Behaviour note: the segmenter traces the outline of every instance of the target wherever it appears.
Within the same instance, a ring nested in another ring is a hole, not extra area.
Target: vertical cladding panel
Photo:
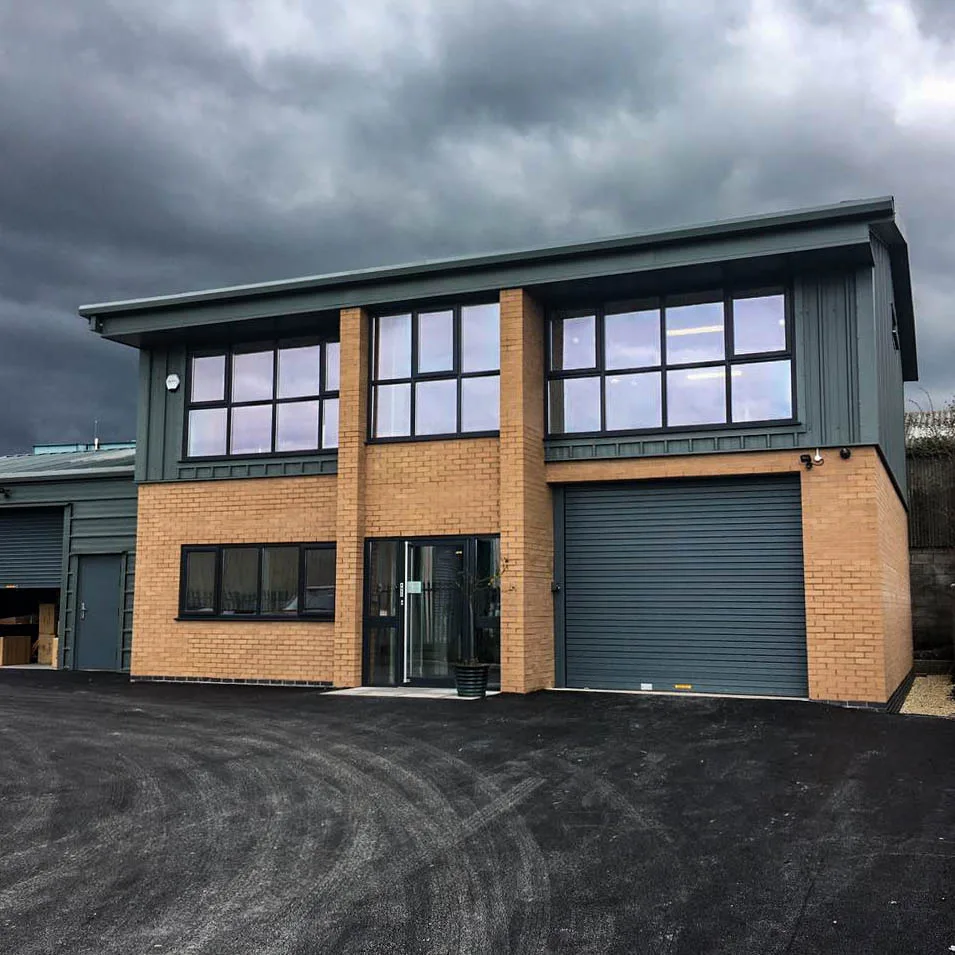
[[[816,412],[812,437],[822,445],[850,444],[858,439],[854,424],[855,386],[855,352],[850,340],[855,339],[855,314],[854,281],[851,275],[836,273],[818,276],[807,285],[813,303],[810,320],[813,326],[814,347],[810,351],[810,372],[813,378],[812,391],[808,397]]]
[[[856,312],[857,394],[860,442],[876,445],[879,441],[878,376],[877,335],[875,314],[874,273],[872,267],[858,270],[856,278]]]
[[[135,462],[135,481],[142,482],[150,476],[151,447],[150,442],[150,427],[152,403],[152,378],[153,352],[147,348],[139,351],[139,369],[136,438],[136,445],[139,450]]]
[[[163,454],[162,477],[167,480],[177,478],[177,466],[182,454],[185,420],[186,389],[188,385],[186,350],[185,345],[176,345],[169,348],[165,356],[165,366],[161,383],[164,397]],[[167,391],[164,384],[166,376],[173,373],[179,375],[182,383],[176,391]]]
[[[873,282],[877,365],[878,407],[878,431],[879,443],[894,478],[906,494],[904,419],[904,385],[902,375],[901,354],[896,344],[897,336],[893,334],[894,295],[889,251],[881,241],[873,237],[872,243],[875,262]]]
[[[166,432],[168,392],[165,385],[167,358],[167,349],[161,348],[154,352],[151,365],[150,400],[150,418],[148,424],[148,451],[149,468],[147,480],[161,480],[165,477],[167,464]],[[180,391],[186,386],[182,384]]]

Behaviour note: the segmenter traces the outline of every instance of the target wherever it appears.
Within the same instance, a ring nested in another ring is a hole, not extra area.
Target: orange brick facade
[[[541,311],[523,290],[505,290],[501,296],[501,476],[502,636],[502,690],[524,692],[554,685],[554,635],[551,584],[553,577],[553,511],[544,458],[544,417],[542,396],[544,392],[544,323]]]
[[[239,679],[331,681],[334,667],[333,624],[324,622],[177,621],[181,544],[334,541],[336,534],[336,477],[299,477],[234,481],[156,484],[142,485],[139,490],[137,542],[137,578],[134,607],[131,675]]]
[[[552,484],[695,476],[797,472],[801,475],[810,697],[817,699],[884,702],[911,669],[906,512],[875,448],[856,448],[848,461],[824,449],[825,465],[805,471],[797,451],[544,463],[544,321],[536,303],[520,289],[501,292],[501,437],[367,444],[369,320],[361,309],[341,313],[340,427],[337,477],[294,477],[142,485],[140,495],[132,675],[316,681],[355,686],[362,680],[362,607],[365,540],[376,537],[500,534],[502,563],[501,628],[502,689],[525,693],[554,684],[553,553]],[[336,622],[177,622],[181,544],[286,541],[337,541]]]

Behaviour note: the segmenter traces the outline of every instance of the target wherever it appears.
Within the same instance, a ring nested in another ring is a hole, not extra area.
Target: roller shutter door
[[[0,510],[0,587],[15,585],[22,588],[60,588],[62,581],[63,559],[63,508],[46,508],[33,510]]]
[[[698,691],[803,697],[808,696],[806,652],[800,488],[798,475],[571,486],[564,492],[563,541],[564,674],[567,687]]]

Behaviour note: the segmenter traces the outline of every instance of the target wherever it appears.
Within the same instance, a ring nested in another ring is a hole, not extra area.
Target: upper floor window
[[[499,431],[500,327],[498,302],[441,309],[423,310],[374,317],[372,321],[371,436],[378,439],[473,434],[492,434]]]
[[[226,351],[198,351],[191,356],[189,371],[186,452],[188,457],[241,456],[338,448],[339,343],[310,341],[234,347]]]
[[[552,435],[614,431],[649,431],[676,428],[789,421],[794,417],[791,332],[785,293],[765,290],[725,296],[720,293],[682,295],[644,301],[623,307],[559,314],[549,321],[548,364],[548,432]]]

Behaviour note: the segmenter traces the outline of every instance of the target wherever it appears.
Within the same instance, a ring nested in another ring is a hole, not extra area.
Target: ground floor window
[[[443,685],[453,683],[453,663],[475,659],[490,665],[489,685],[500,686],[500,594],[501,568],[499,539],[495,536],[404,539],[369,540],[366,547],[364,654],[364,683],[371,685]]]
[[[335,599],[335,543],[283,543],[256,545],[185,545],[182,549],[180,601],[179,615],[186,618],[245,619],[333,619]]]

